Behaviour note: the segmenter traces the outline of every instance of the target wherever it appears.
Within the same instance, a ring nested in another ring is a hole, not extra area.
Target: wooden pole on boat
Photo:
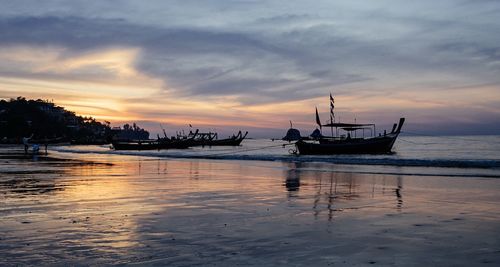
[[[355,138],[356,138],[356,134],[357,130],[356,128],[354,131]],[[354,122],[356,125],[356,118],[354,118]]]
[[[338,130],[338,127],[336,127],[336,134],[337,138],[339,134]],[[339,124],[340,122],[340,116],[339,118]]]
[[[332,113],[330,113],[330,123],[331,127],[330,125],[331,131],[331,136],[334,137],[333,133],[333,129],[334,117],[333,118]]]

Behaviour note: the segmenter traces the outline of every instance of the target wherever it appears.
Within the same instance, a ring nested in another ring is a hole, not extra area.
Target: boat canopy
[[[372,128],[358,127],[342,127],[343,130],[348,131],[353,131],[365,129],[370,129]]]
[[[361,124],[343,123],[329,123],[321,126],[326,127],[333,127],[350,128],[356,128],[368,126],[373,126],[376,124]]]

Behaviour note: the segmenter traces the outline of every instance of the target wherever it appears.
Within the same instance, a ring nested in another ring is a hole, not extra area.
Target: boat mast
[[[356,134],[357,130],[356,128],[354,131],[354,138],[358,137],[357,136]],[[357,124],[356,117],[354,119],[354,124]]]

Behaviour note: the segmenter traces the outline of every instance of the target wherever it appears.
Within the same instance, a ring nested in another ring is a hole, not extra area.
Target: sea
[[[150,151],[114,151],[110,145],[94,146],[56,146],[49,148],[53,151],[70,156],[70,154],[88,154],[88,157],[101,157],[105,155],[123,155],[161,159],[179,159],[265,161],[292,162],[298,163],[305,162],[330,163],[337,166],[336,171],[361,172],[387,174],[422,175],[482,177],[500,178],[500,135],[478,136],[410,136],[400,135],[393,148],[393,152],[389,154],[371,155],[323,155],[319,156],[299,155],[296,150],[294,143],[279,140],[265,139],[246,139],[238,147],[195,147],[187,149],[156,150]]]

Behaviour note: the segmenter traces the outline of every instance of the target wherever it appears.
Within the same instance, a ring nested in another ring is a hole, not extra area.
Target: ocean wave
[[[52,149],[58,152],[75,153],[107,154],[148,157],[180,159],[202,159],[225,160],[239,160],[272,161],[295,162],[319,162],[348,165],[375,165],[388,166],[411,167],[432,167],[455,168],[500,169],[500,160],[478,159],[430,159],[408,158],[400,158],[396,155],[345,155],[323,156],[308,156],[281,154],[282,155],[260,153],[262,154],[239,154],[241,151],[235,151],[227,150],[227,153],[210,154],[206,152],[214,152],[201,150],[193,151],[178,150],[158,151],[117,151],[102,147],[95,149],[80,149],[68,146],[64,147],[56,147]]]

